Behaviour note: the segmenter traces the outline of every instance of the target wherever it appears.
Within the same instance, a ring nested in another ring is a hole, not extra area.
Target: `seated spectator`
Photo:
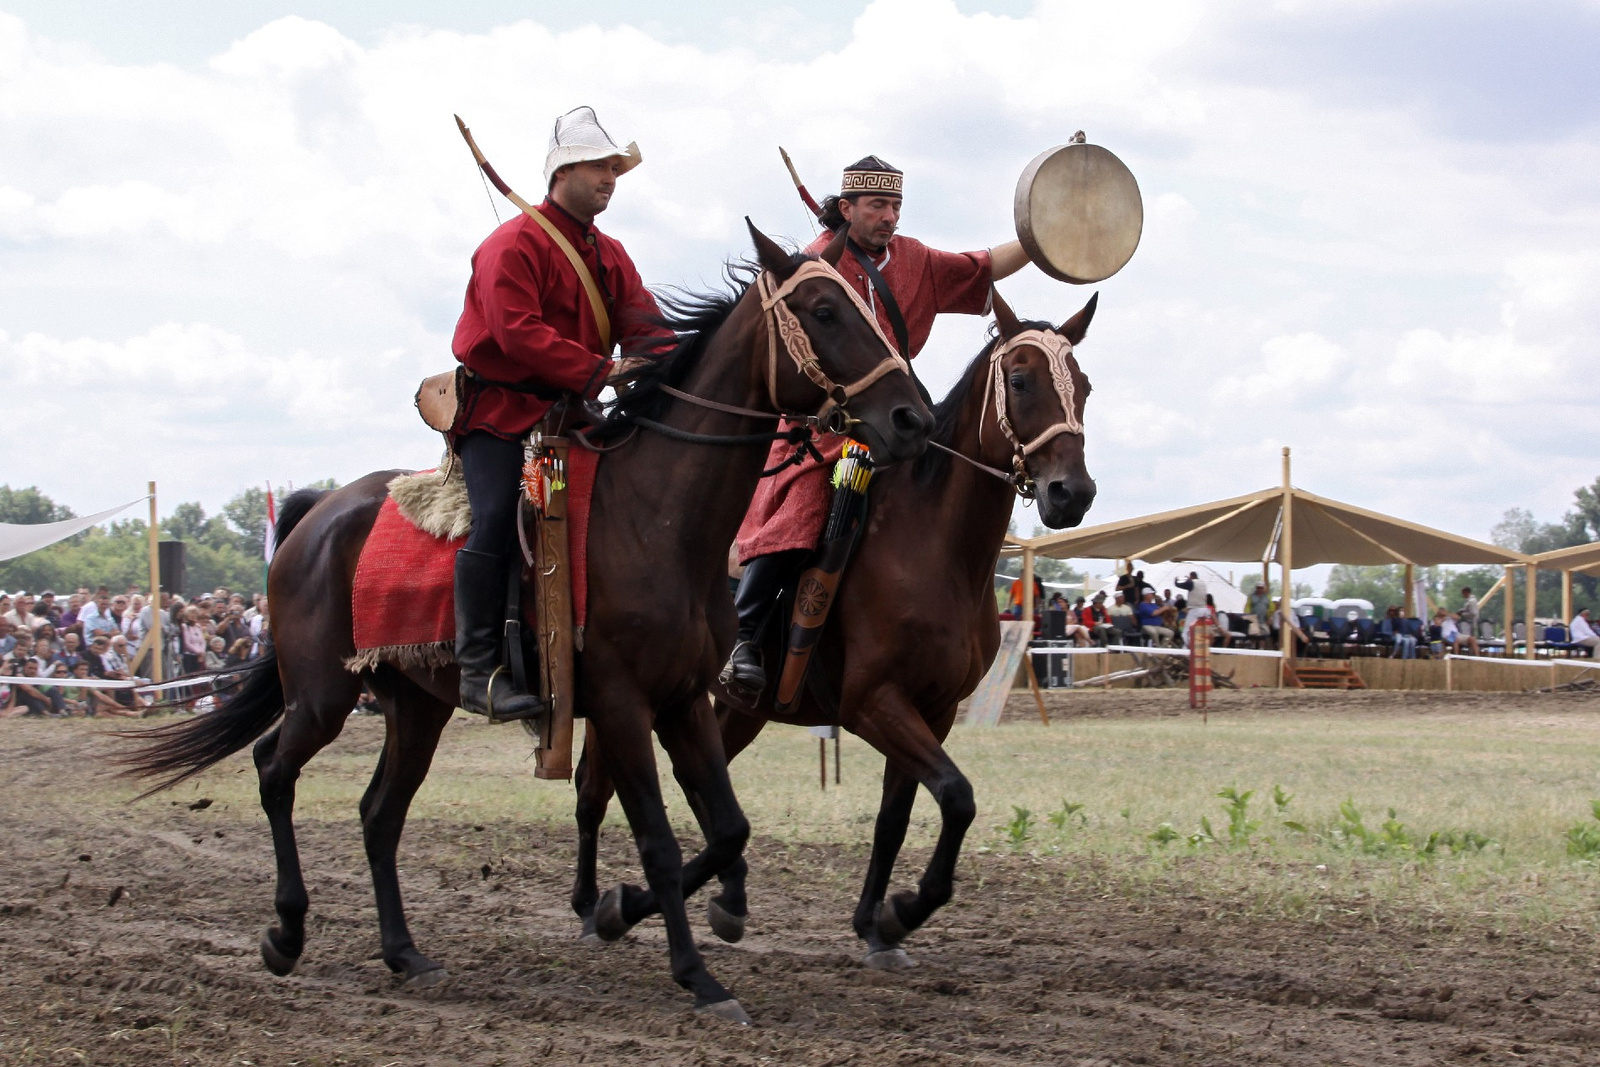
[[[62,646],[61,651],[57,657],[57,661],[65,664],[69,674],[78,663],[83,661],[83,650],[80,637],[76,632],[67,632],[61,642]]]
[[[24,661],[32,659],[33,635],[25,630],[14,634],[16,643],[11,652],[0,658],[0,667],[6,675],[15,676],[21,674],[21,666]]]
[[[207,650],[204,657],[204,669],[210,671],[220,671],[226,667],[226,641],[221,635],[211,637],[207,643]]]
[[[1389,606],[1377,628],[1378,633],[1391,637],[1392,643],[1390,658],[1416,659],[1417,638],[1406,630],[1398,606]]]
[[[56,594],[49,589],[42,591],[33,607],[33,614],[36,620],[33,624],[36,628],[46,622],[54,626],[59,622],[62,609],[56,602]]]
[[[0,614],[0,659],[9,656],[16,645],[16,639],[14,635],[14,625]]]
[[[1120,592],[1115,594],[1114,603],[1108,610],[1108,615],[1114,616],[1118,615],[1135,616],[1136,614],[1132,606],[1126,603],[1124,595]]]
[[[1440,607],[1434,615],[1434,624],[1439,627],[1439,642],[1441,646],[1448,646],[1450,653],[1459,654],[1460,647],[1468,638],[1460,631],[1456,616]]]
[[[1143,632],[1155,645],[1172,645],[1175,634],[1175,628],[1165,625],[1164,607],[1157,603],[1155,592],[1147,589],[1140,604],[1136,608],[1137,619]]]
[[[15,594],[11,603],[11,608],[5,617],[13,624],[14,629],[18,632],[26,631],[31,632],[34,617],[31,610],[33,601],[27,592],[22,591]]]
[[[241,665],[249,661],[250,657],[251,640],[248,636],[237,640],[230,646],[227,653],[225,666],[231,668]]]
[[[1214,596],[1208,593],[1205,597],[1205,606],[1213,621],[1212,644],[1230,648],[1234,639],[1234,634],[1232,630],[1232,621],[1229,615],[1218,610],[1215,601]]]
[[[36,686],[25,683],[17,683],[17,701],[24,709],[20,714],[26,717],[58,716],[62,714],[62,695],[58,686]],[[41,677],[38,660],[31,657],[23,661],[18,674],[25,678],[36,679]]]
[[[108,636],[121,630],[112,613],[111,598],[103,588],[92,601],[83,607],[78,615],[83,640],[87,646],[96,634],[103,633]]]
[[[56,636],[55,627],[49,623],[43,623],[34,632],[34,657],[48,663],[55,660],[63,648],[63,644]]]
[[[76,715],[91,717],[93,713],[92,688],[72,686],[61,689],[65,714],[69,716]],[[80,657],[77,663],[70,671],[66,669],[65,664],[58,663],[53,672],[53,677],[73,678],[87,680],[89,676],[89,663]]]
[[[1597,634],[1590,620],[1590,611],[1586,608],[1579,611],[1571,620],[1569,626],[1569,643],[1587,648],[1591,657],[1600,658],[1600,634]]]
[[[1094,643],[1104,646],[1110,643],[1110,638],[1116,629],[1105,606],[1106,598],[1104,591],[1094,595],[1091,604],[1080,611],[1080,622],[1089,629]]]
[[[1051,594],[1046,606],[1047,610],[1066,610],[1068,605],[1066,599],[1062,593],[1058,591]]]

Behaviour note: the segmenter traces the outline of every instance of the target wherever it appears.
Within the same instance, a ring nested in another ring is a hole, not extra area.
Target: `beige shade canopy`
[[[1575,571],[1600,578],[1600,542],[1586,544],[1554,550],[1533,556],[1532,559],[1538,568],[1559,571]]]
[[[1057,558],[1139,559],[1149,562],[1184,560],[1227,562],[1282,562],[1281,520],[1286,490],[1274,488],[1230,499],[1038,537],[1025,542],[1036,554]],[[1413,564],[1418,566],[1526,563],[1529,558],[1520,553],[1325,498],[1297,489],[1288,489],[1292,497],[1292,566],[1299,568],[1325,563],[1362,565]],[[1591,545],[1593,562],[1600,569],[1600,545]]]

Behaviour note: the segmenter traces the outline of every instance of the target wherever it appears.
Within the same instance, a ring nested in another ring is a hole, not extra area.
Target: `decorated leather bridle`
[[[860,296],[836,269],[822,259],[804,261],[789,277],[780,283],[771,271],[763,272],[757,283],[768,328],[768,390],[773,409],[781,410],[777,395],[778,348],[780,341],[785,352],[805,376],[822,390],[826,399],[813,417],[824,432],[842,434],[858,422],[847,414],[846,404],[886,375],[897,370],[910,375],[909,366],[885,335],[875,316]],[[872,369],[849,385],[841,386],[832,381],[822,367],[800,321],[785,300],[801,283],[812,278],[833,282],[847,295],[884,345],[887,355]]]
[[[1023,499],[1033,500],[1036,495],[1036,486],[1027,468],[1028,458],[1045,444],[1062,433],[1083,434],[1083,426],[1076,412],[1075,390],[1069,360],[1074,348],[1071,342],[1055,330],[1030,328],[1023,330],[997,343],[991,355],[990,389],[984,400],[985,413],[992,396],[1001,430],[1013,447],[1013,471],[1008,473],[989,466],[935,442],[930,445],[963,460],[973,466],[1011,484]],[[1035,346],[1045,353],[1052,382],[1061,406],[1062,417],[1028,441],[1021,440],[1009,418],[1006,402],[1007,390],[1004,356],[1023,346]],[[981,420],[979,438],[981,444]]]

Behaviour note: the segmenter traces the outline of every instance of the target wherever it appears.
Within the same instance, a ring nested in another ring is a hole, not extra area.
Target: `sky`
[[[1600,2],[1290,0],[1268,3],[886,0],[761,4],[651,3],[509,3],[0,0],[0,375],[14,436],[0,463],[0,484],[33,485],[83,514],[129,499],[157,480],[164,510],[184,499],[215,509],[241,489],[433,464],[441,442],[417,420],[411,399],[420,378],[446,368],[473,249],[513,207],[491,203],[450,118],[460,112],[502,176],[534,195],[553,116],[589,103],[619,140],[637,139],[646,162],[625,178],[600,227],[623,240],[649,283],[704,288],[749,247],[742,217],[798,243],[814,233],[776,154],[785,145],[814,192],[833,187],[843,164],[874,152],[907,171],[903,231],[944,249],[984,248],[1013,238],[1012,191],[1027,162],[1080,129],[1124,160],[1139,180],[1147,214],[1140,249],[1123,272],[1093,287],[1065,286],[1030,268],[1001,286],[1019,314],[1061,321],[1099,291],[1099,315],[1077,355],[1095,387],[1085,420],[1089,466],[1101,489],[1090,524],[1276,485],[1281,447],[1292,446],[1297,486],[1479,539],[1513,506],[1553,521],[1596,475],[1600,303]],[[937,396],[953,382],[983,341],[982,319],[943,318],[917,367]]]

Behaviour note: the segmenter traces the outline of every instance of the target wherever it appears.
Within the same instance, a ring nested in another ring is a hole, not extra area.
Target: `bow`
[[[457,114],[454,117],[460,131],[481,171],[494,187],[513,204],[523,211],[531,214],[533,210],[531,206],[510,188],[498,174],[479,148],[469,128]]]

